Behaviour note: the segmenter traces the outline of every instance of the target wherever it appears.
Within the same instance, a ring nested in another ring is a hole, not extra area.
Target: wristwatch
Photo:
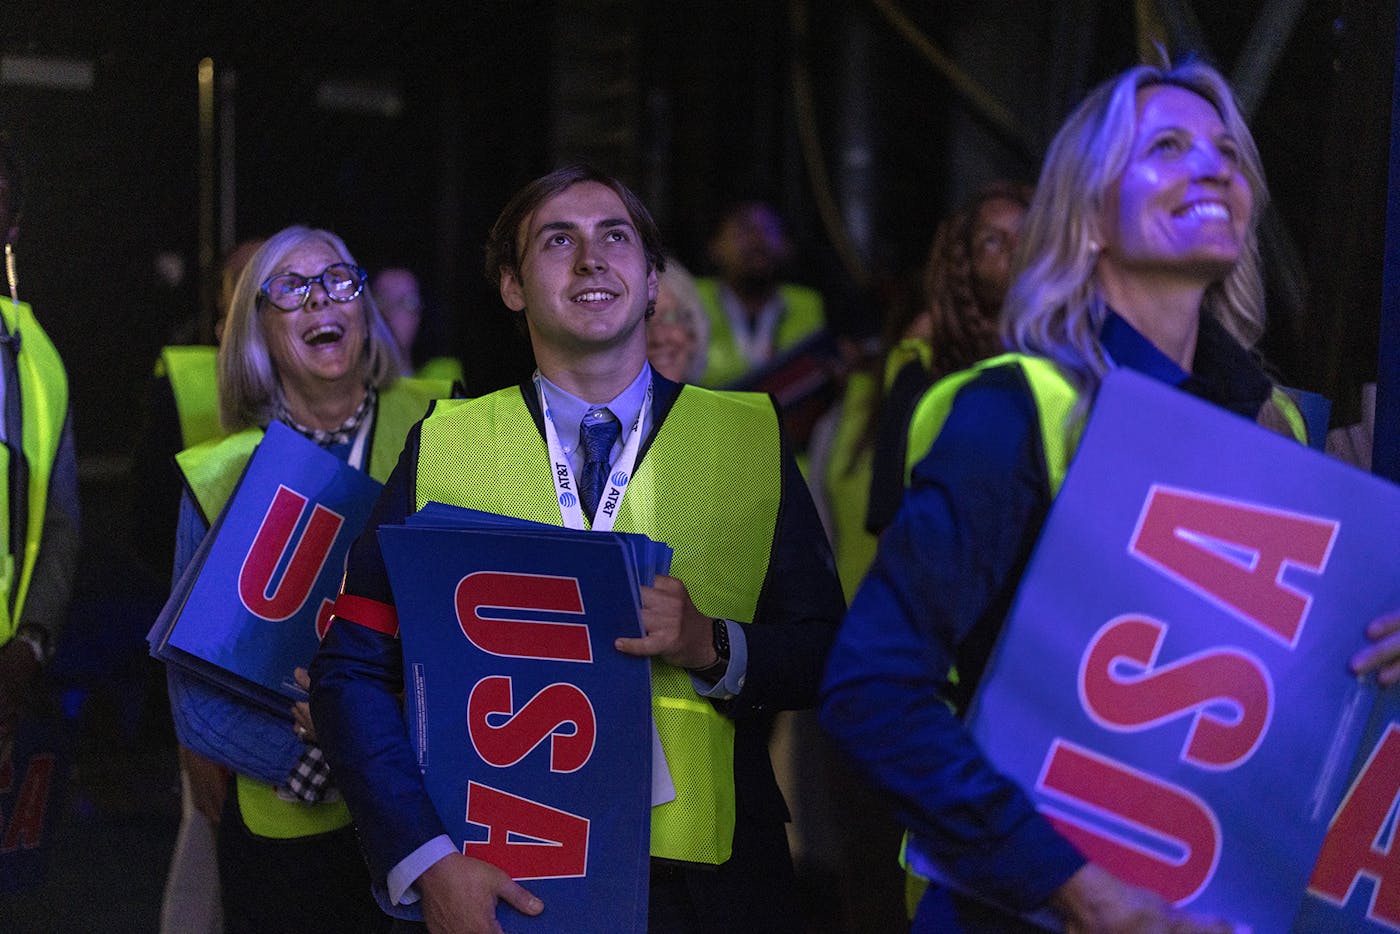
[[[716,661],[705,667],[688,669],[691,674],[710,683],[718,683],[724,676],[728,668],[731,655],[727,623],[721,619],[714,619],[712,631],[713,645],[717,656]]]

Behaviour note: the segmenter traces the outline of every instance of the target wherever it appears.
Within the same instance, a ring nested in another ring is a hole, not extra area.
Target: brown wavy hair
[[[1033,191],[1030,185],[1012,181],[996,181],[979,190],[969,201],[938,225],[923,270],[924,307],[931,316],[932,375],[936,378],[967,367],[1002,350],[1000,331],[1000,303],[988,308],[975,292],[972,267],[974,246],[971,242],[979,213],[988,202],[1003,200],[1028,208]],[[887,345],[892,347],[900,335],[894,335]]]

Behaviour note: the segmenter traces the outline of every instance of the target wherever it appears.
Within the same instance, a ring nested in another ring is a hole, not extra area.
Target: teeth
[[[574,297],[573,302],[582,302],[605,301],[616,297],[615,293],[606,291],[598,290],[586,292]]]
[[[311,329],[304,333],[303,338],[304,342],[313,344],[331,342],[339,339],[343,334],[343,327],[338,325],[326,324]]]
[[[1191,205],[1184,211],[1184,215],[1195,219],[1216,220],[1230,220],[1230,213],[1227,207],[1219,202],[1198,202]]]

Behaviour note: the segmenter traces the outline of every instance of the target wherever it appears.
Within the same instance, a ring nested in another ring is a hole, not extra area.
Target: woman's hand
[[[1387,687],[1400,683],[1400,610],[1376,618],[1368,625],[1364,633],[1373,643],[1354,655],[1351,661],[1352,670],[1360,676],[1374,672],[1380,686]]]
[[[1051,905],[1064,917],[1066,934],[1202,934],[1236,934],[1247,929],[1222,920],[1196,916],[1175,909],[1155,893],[1124,883],[1094,863],[1087,863],[1052,896]]]
[[[296,736],[305,743],[316,743],[316,736],[308,702],[303,701],[295,703],[291,709],[294,719],[293,730]],[[310,690],[309,672],[304,668],[297,667],[294,671],[294,678],[297,684],[304,690]]]

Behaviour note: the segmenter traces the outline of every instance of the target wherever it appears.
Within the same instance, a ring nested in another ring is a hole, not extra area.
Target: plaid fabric
[[[277,788],[277,795],[285,800],[312,803],[332,802],[340,799],[340,792],[331,784],[330,769],[319,746],[308,742],[299,760],[283,786]]]

